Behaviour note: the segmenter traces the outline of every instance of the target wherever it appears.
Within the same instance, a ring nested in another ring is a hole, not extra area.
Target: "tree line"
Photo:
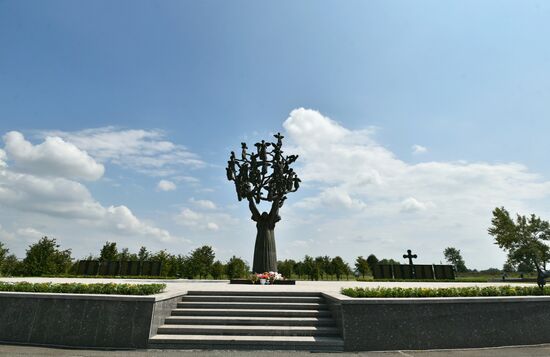
[[[497,274],[504,272],[533,273],[538,267],[544,270],[550,259],[550,247],[547,243],[550,239],[550,223],[534,215],[528,216],[516,215],[515,219],[501,206],[493,211],[492,225],[488,229],[489,235],[493,236],[496,244],[507,252],[507,260],[504,264],[502,270],[492,268],[478,273]],[[172,254],[165,250],[153,252],[142,246],[136,253],[130,252],[128,248],[119,249],[115,242],[106,242],[96,255],[90,255],[84,260],[115,261],[154,261],[162,263],[161,275],[166,277],[228,279],[245,278],[250,275],[250,268],[246,261],[235,256],[224,262],[217,260],[212,247],[206,245],[195,249],[186,255]],[[44,237],[29,246],[23,259],[19,260],[14,254],[9,254],[9,249],[0,241],[0,276],[33,276],[76,275],[77,262],[72,257],[71,249],[61,249],[55,238]],[[312,257],[307,255],[301,260],[286,259],[278,262],[278,271],[287,278],[317,280],[334,280],[364,278],[371,275],[376,264],[401,264],[395,259],[379,259],[372,253],[366,258],[358,256],[352,267],[339,256],[334,257],[324,256]],[[467,268],[460,251],[453,247],[447,247],[443,253],[446,261],[455,266],[457,273],[478,272]]]
[[[145,247],[141,247],[137,253],[131,253],[127,247],[119,250],[115,242],[106,242],[97,256],[89,255],[83,260],[116,261],[153,261],[162,263],[161,276],[187,278],[207,278],[220,279],[225,277],[232,278],[243,278],[248,276],[249,266],[243,259],[234,256],[224,263],[216,259],[212,247],[206,245],[195,249],[187,255],[175,255],[163,250],[152,252]],[[9,249],[0,241],[0,276],[54,276],[75,275],[77,270],[77,261],[73,259],[71,249],[61,249],[55,238],[43,237],[37,242],[29,246],[24,259],[20,260],[13,254],[9,254]]]
[[[324,256],[313,257],[306,255],[301,261],[297,261],[290,259],[278,262],[278,270],[283,276],[297,279],[320,280],[336,280],[361,278],[365,278],[372,274],[375,264],[401,264],[397,261],[392,259],[385,259],[379,260],[374,254],[370,254],[366,259],[362,256],[357,257],[352,267],[339,256],[334,257]]]
[[[116,242],[106,242],[99,251],[97,255],[90,254],[83,260],[116,261],[153,261],[162,263],[161,276],[194,279],[228,279],[247,278],[251,272],[248,263],[241,258],[234,256],[224,262],[217,260],[212,247],[206,245],[195,249],[186,255],[178,254],[172,254],[165,250],[153,252],[142,246],[137,252],[132,252],[127,248],[119,248]],[[0,241],[0,276],[52,276],[75,275],[77,270],[77,261],[73,258],[71,249],[62,249],[55,238],[44,237],[27,248],[25,258],[20,260],[13,254],[9,254],[9,249]],[[365,259],[361,256],[357,258],[353,268],[339,256],[333,257],[326,256],[312,257],[307,255],[300,261],[289,259],[278,262],[278,271],[287,278],[317,280],[330,280],[353,279],[370,275],[374,265],[378,263],[387,264],[400,264],[392,259],[383,259],[379,261],[372,253]]]

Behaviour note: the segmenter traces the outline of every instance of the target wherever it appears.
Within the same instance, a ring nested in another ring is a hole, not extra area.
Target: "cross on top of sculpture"
[[[411,249],[407,250],[407,254],[403,255],[403,259],[404,258],[409,260],[409,265],[413,266],[413,263],[412,259],[416,259],[417,257],[417,255],[415,254],[413,255]]]
[[[277,142],[267,142],[263,140],[254,144],[255,150],[250,152],[246,143],[241,143],[240,159],[232,150],[226,170],[227,179],[234,182],[238,200],[246,199],[257,227],[257,233],[254,253],[253,272],[277,271],[277,262],[274,235],[275,224],[281,219],[278,213],[286,198],[286,194],[297,191],[301,181],[290,166],[297,160],[298,155],[283,155],[282,144],[283,135],[278,133],[274,136]],[[263,201],[272,202],[270,213],[264,212],[260,214],[256,205]]]

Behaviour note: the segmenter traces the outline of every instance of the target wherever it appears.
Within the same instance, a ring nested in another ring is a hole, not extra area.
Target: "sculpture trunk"
[[[274,233],[274,228],[270,228],[267,224],[261,224],[260,221],[257,225],[257,233],[254,252],[253,271],[257,273],[270,272],[270,271],[277,272],[277,261],[275,240]]]

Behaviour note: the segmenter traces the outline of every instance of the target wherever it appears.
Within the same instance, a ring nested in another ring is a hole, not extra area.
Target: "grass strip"
[[[0,291],[15,292],[60,293],[85,294],[103,294],[126,295],[151,295],[160,293],[166,288],[166,284],[127,284],[105,283],[86,284],[80,283],[33,283],[25,282],[0,282]]]
[[[434,297],[463,297],[502,296],[533,296],[550,295],[550,286],[541,289],[536,286],[514,286],[507,285],[503,286],[473,287],[426,288],[412,288],[390,287],[364,288],[357,287],[355,288],[343,288],[340,292],[344,295],[356,298],[411,298]]]

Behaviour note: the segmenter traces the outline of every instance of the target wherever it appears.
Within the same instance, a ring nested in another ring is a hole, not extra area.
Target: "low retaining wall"
[[[157,297],[143,296],[96,295],[0,292],[0,343],[12,343],[56,346],[124,349],[147,348],[149,336],[155,333],[157,327],[176,305],[182,294],[175,296],[162,295]]]
[[[324,295],[343,338],[345,351],[441,349],[446,348],[469,348],[550,343],[550,297],[490,297],[468,298],[352,298],[339,294],[325,294]],[[158,327],[176,306],[185,292],[148,297],[133,296],[24,293],[0,292],[0,343],[58,346],[86,348],[127,349],[147,348],[149,337],[155,334]]]
[[[323,294],[325,297],[341,331],[344,341],[344,349],[348,351],[403,350],[461,348],[471,348],[550,343],[550,297],[487,297],[465,298],[351,298],[338,294]]]

